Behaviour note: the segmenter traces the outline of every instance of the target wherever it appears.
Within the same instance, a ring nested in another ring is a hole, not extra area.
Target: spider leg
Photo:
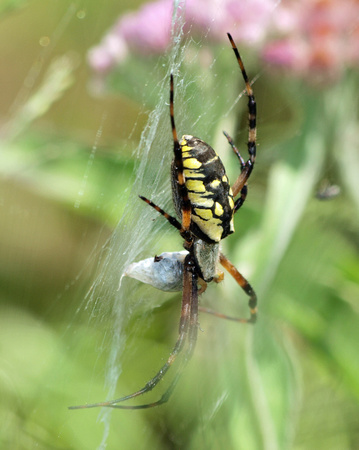
[[[234,278],[240,286],[250,298],[249,301],[250,315],[250,319],[238,318],[234,317],[223,314],[205,307],[199,307],[199,311],[206,313],[211,314],[217,317],[225,319],[242,323],[255,323],[257,319],[257,298],[255,293],[253,289],[246,279],[242,276],[232,263],[221,253],[219,259],[222,265]]]
[[[139,195],[139,198],[144,201],[158,212],[168,220],[168,222],[178,230],[185,241],[190,242],[191,239],[189,230],[184,229],[179,221],[174,217],[165,212],[165,211],[155,204],[150,200],[143,196]]]
[[[233,140],[229,134],[225,131],[223,131],[224,136],[227,138],[228,142],[231,146],[234,152],[238,158],[240,162],[241,168],[241,172],[245,167],[245,162],[239,151],[235,145],[234,141]]]
[[[109,401],[69,407],[69,409],[81,409],[97,407],[108,407],[120,409],[147,409],[164,403],[168,400],[174,389],[180,377],[185,366],[192,355],[196,341],[198,328],[197,324],[198,318],[198,291],[197,284],[198,276],[194,269],[194,264],[192,260],[192,255],[187,255],[184,263],[183,290],[182,304],[178,338],[170,355],[166,362],[153,378],[146,383],[144,387],[133,393],[117,399]],[[189,341],[188,348],[184,356],[184,360],[182,365],[168,388],[158,401],[140,405],[119,405],[118,403],[137,397],[149,392],[156,387],[163,378],[176,359],[179,354],[184,347],[187,340]]]
[[[219,318],[223,318],[224,319],[233,321],[241,323],[248,323],[248,319],[244,319],[230,316],[227,315],[211,309],[206,307],[200,306],[199,309],[199,311],[204,313],[213,315]]]
[[[143,196],[139,195],[139,198],[148,204],[152,207],[163,216],[167,219],[169,223],[181,232],[184,231],[179,221],[174,217],[170,215],[163,210],[158,206],[155,204],[150,200]]]
[[[235,200],[234,209],[234,213],[236,213],[243,204],[246,199],[248,191],[247,183],[242,188],[240,192],[240,197]]]
[[[220,254],[219,259],[221,264],[232,276],[237,282],[240,286],[250,298],[248,303],[250,311],[250,319],[244,319],[244,322],[251,323],[255,323],[257,318],[257,297],[255,292],[252,287],[249,283],[240,273],[232,263],[221,253]],[[243,319],[238,320],[243,322]]]
[[[170,115],[173,140],[174,147],[173,148],[174,152],[173,169],[176,175],[178,186],[178,192],[181,199],[182,208],[182,228],[187,231],[189,231],[191,220],[191,203],[189,198],[187,189],[185,185],[185,181],[183,164],[182,153],[177,134],[174,117],[174,91],[173,74],[171,74],[170,79]]]
[[[198,295],[199,295],[203,294],[206,290],[207,288],[207,284],[203,279],[199,278],[198,281],[199,286],[200,284],[200,289],[198,291]]]
[[[182,364],[175,376],[170,385],[158,401],[149,404],[139,405],[132,409],[143,409],[158,406],[162,404],[167,402],[174,390],[187,364],[191,358],[194,351],[197,339],[198,329],[198,296],[199,292],[197,288],[198,276],[194,273],[192,273],[192,278],[191,287],[192,291],[191,300],[191,306],[190,321],[188,335],[188,347]],[[116,404],[112,407],[118,407]]]
[[[247,181],[253,169],[256,156],[256,101],[247,75],[241,58],[238,50],[230,34],[228,32],[227,34],[239,65],[245,83],[248,100],[249,122],[248,147],[249,158],[242,169],[241,173],[235,182],[232,186],[232,189],[234,197],[240,192],[241,192]]]
[[[227,132],[223,131],[223,133],[227,139],[229,144],[230,144],[234,152],[237,156],[240,162],[241,168],[241,173],[242,173],[246,166],[246,164],[243,159],[233,140],[229,135]],[[242,188],[240,192],[241,196],[235,202],[234,208],[234,212],[235,214],[238,210],[243,204],[247,196],[248,190],[247,184],[245,184]]]

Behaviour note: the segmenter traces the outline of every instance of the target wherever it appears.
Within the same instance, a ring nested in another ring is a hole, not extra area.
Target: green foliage
[[[11,13],[15,11],[28,3],[28,0],[3,0],[0,5],[0,14],[4,15],[8,13]]]

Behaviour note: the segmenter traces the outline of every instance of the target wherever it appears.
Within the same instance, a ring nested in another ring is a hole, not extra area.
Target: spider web
[[[142,308],[157,306],[156,301],[164,301],[165,295],[158,297],[158,293],[153,289],[137,289],[133,281],[123,277],[123,272],[132,263],[165,251],[177,251],[182,249],[182,241],[175,230],[171,228],[165,220],[137,198],[140,193],[145,195],[173,215],[170,182],[170,162],[173,156],[172,151],[173,144],[169,116],[169,75],[173,72],[175,79],[175,119],[179,136],[189,132],[208,140],[209,136],[214,137],[213,126],[231,130],[233,125],[230,118],[230,113],[243,93],[224,102],[226,111],[221,120],[213,114],[212,106],[221,99],[217,97],[202,100],[203,107],[201,114],[196,117],[189,113],[198,98],[195,94],[187,95],[194,80],[187,76],[181,69],[188,47],[194,43],[186,39],[183,32],[184,22],[185,2],[175,1],[172,23],[172,47],[167,56],[166,61],[167,72],[157,88],[159,93],[157,105],[150,114],[147,124],[142,133],[139,145],[135,152],[138,161],[129,198],[123,215],[100,257],[98,274],[88,294],[86,308],[92,310],[100,309],[99,320],[110,320],[111,328],[106,338],[110,347],[106,372],[107,399],[110,400],[121,395],[116,389],[118,380],[122,372],[121,359],[125,350],[128,337],[124,328],[126,324]],[[113,410],[105,407],[100,413],[100,419],[104,424],[105,429],[100,447],[104,449],[110,430],[110,420]],[[163,237],[171,236],[173,248],[163,247]],[[211,72],[215,74],[216,60],[211,63]],[[195,75],[202,78],[198,85],[205,84],[205,75]],[[220,132],[222,147],[227,143]],[[191,52],[194,65],[198,55]],[[201,44],[196,43],[197,49],[201,48]]]
[[[131,317],[142,304],[149,302],[150,292],[139,296],[137,290],[133,291],[133,285],[123,278],[123,272],[134,261],[141,259],[146,255],[156,254],[158,250],[155,243],[159,236],[169,225],[163,221],[156,221],[156,227],[153,226],[153,211],[140,202],[137,196],[141,193],[151,193],[152,200],[161,203],[165,202],[164,207],[168,207],[169,201],[169,170],[156,170],[155,168],[170,168],[171,151],[163,151],[172,148],[169,130],[169,110],[168,106],[169,88],[169,74],[177,72],[183,58],[183,52],[181,48],[184,20],[184,13],[183,2],[175,1],[172,25],[172,36],[173,46],[168,57],[168,64],[167,73],[162,82],[159,90],[160,94],[156,108],[151,112],[146,126],[142,133],[139,145],[135,152],[138,159],[133,186],[124,213],[107,245],[99,274],[90,290],[87,308],[96,308],[99,301],[107,303],[107,299],[112,299],[111,304],[104,307],[110,309],[112,329],[110,340],[111,344],[106,373],[107,398],[111,399],[117,397],[116,390],[117,382],[121,372],[121,359],[126,343],[126,333],[123,327]],[[100,448],[105,448],[110,429],[110,423],[111,409],[104,409],[100,414],[101,420],[104,424],[104,433]]]
[[[105,322],[107,330],[96,350],[109,355],[105,370],[106,398],[93,398],[90,392],[88,398],[82,398],[83,403],[116,398],[123,393],[117,391],[117,384],[122,371],[121,364],[128,340],[126,325],[142,309],[150,309],[169,295],[164,293],[158,300],[158,294],[153,288],[141,290],[133,280],[122,278],[123,271],[133,262],[166,251],[182,251],[182,242],[178,235],[163,218],[138,199],[139,194],[145,195],[173,215],[170,188],[170,162],[172,158],[172,139],[169,115],[169,76],[172,71],[175,78],[175,118],[179,136],[189,133],[199,136],[218,150],[227,145],[221,133],[222,128],[231,132],[233,125],[230,115],[241,95],[231,97],[215,88],[216,94],[202,98],[202,92],[195,86],[206,86],[208,79],[205,71],[201,74],[188,74],[186,70],[181,70],[185,59],[191,64],[197,65],[199,52],[202,48],[201,42],[194,42],[183,35],[185,2],[176,0],[174,4],[174,12],[172,22],[172,48],[152,71],[164,73],[160,64],[166,66],[166,73],[155,88],[158,93],[158,101],[148,120],[135,153],[137,161],[124,213],[111,237],[101,249],[95,248],[89,264],[98,259],[97,274],[87,295],[79,308],[87,310],[90,314],[88,325],[96,327],[97,322]],[[14,110],[25,103],[38,79],[42,66],[38,64],[48,58],[73,17],[81,15],[81,2],[72,2],[51,37],[52,45],[46,48],[34,63],[13,106]],[[96,131],[91,153],[84,170],[81,186],[73,203],[75,208],[81,208],[84,195],[91,185],[92,167],[96,161],[97,149],[108,115],[105,109]],[[105,448],[110,431],[111,409],[99,410],[100,419],[104,425],[103,438],[99,448]],[[226,84],[216,74],[216,59],[211,56],[211,81],[216,87]],[[75,323],[69,322],[69,332],[75,329]],[[93,372],[103,369],[96,362]],[[236,73],[236,67],[233,63],[231,76]],[[233,76],[233,87],[239,81]],[[200,113],[194,106],[200,102]],[[22,130],[12,130],[15,136]],[[219,403],[221,403],[225,394],[221,393]],[[231,155],[227,147],[225,155]],[[81,274],[72,283],[76,284]],[[173,247],[168,249],[168,241]],[[217,108],[220,102],[223,108]],[[220,142],[215,141],[220,135]],[[168,343],[169,352],[172,346]]]

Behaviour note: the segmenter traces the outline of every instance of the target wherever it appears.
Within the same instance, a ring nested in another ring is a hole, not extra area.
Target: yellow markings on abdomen
[[[182,140],[181,145],[182,145],[181,149],[183,153],[186,153],[191,151],[192,149],[192,148],[186,145],[183,145],[184,140],[183,142]]]
[[[218,179],[216,179],[212,181],[209,185],[212,189],[216,189],[221,183],[222,182]]]
[[[192,205],[195,206],[197,205],[206,208],[210,208],[214,205],[214,201],[212,198],[208,197],[207,198],[207,194],[201,194],[197,193],[189,192],[189,197]]]
[[[188,190],[191,191],[198,193],[204,193],[206,192],[206,188],[202,181],[193,179],[194,180],[190,179],[191,180],[187,180],[186,183],[185,183]],[[189,191],[189,195],[191,198],[191,195]]]
[[[184,169],[184,174],[186,179],[190,178],[194,178],[196,179],[201,178],[205,178],[205,174],[202,173],[197,171],[188,169]]]
[[[206,209],[194,208],[194,211],[196,215],[205,220],[209,220],[213,218],[213,214],[211,210],[212,209]]]
[[[233,218],[234,204],[233,195],[229,185],[229,181],[222,163],[219,157],[211,147],[201,140],[190,135],[183,135],[180,144],[182,153],[183,169],[183,173],[192,211],[191,218],[192,226],[192,230],[196,236],[207,241],[218,242],[229,234],[234,231]]]
[[[215,206],[214,212],[216,216],[222,216],[224,212],[224,210],[221,204],[217,202],[216,201]]]
[[[183,166],[184,168],[193,169],[199,169],[202,165],[202,163],[195,158],[183,158]]]
[[[219,159],[218,155],[214,156],[213,158],[209,159],[203,163],[203,165],[207,165],[211,164],[217,160]]]
[[[231,208],[232,209],[234,209],[234,203],[233,196],[229,195],[228,196],[228,201]]]
[[[206,220],[202,219],[196,215],[192,215],[192,218],[193,222],[197,224],[198,226],[211,240],[215,242],[219,242],[220,241],[222,237],[223,229],[221,226],[221,220],[213,217],[209,220]]]

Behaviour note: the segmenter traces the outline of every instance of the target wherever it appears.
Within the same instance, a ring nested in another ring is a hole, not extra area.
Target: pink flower
[[[128,47],[123,37],[114,33],[109,33],[103,38],[102,42],[99,46],[92,48],[89,52],[88,57],[90,65],[95,71],[101,73],[105,73],[112,69],[116,64],[122,62],[127,57],[128,51]]]
[[[166,49],[170,42],[171,23],[173,8],[173,0],[160,0],[143,5],[138,12],[127,13],[120,18],[117,23],[103,39],[101,43],[89,52],[89,58],[90,64],[96,71],[103,72],[110,70],[113,66],[124,61],[129,52],[136,52],[145,55],[163,53]],[[264,40],[270,23],[272,12],[275,8],[276,0],[252,0],[248,1],[228,0],[189,0],[180,7],[185,8],[186,22],[186,30],[194,34],[202,34],[210,32],[209,37],[213,40],[226,40],[226,32],[230,31],[237,42],[243,41],[249,44],[256,44]]]
[[[141,9],[137,12],[128,13],[122,16],[115,25],[104,37],[99,45],[91,49],[88,56],[90,65],[96,72],[105,73],[109,71],[115,66],[123,62],[126,58],[129,52],[132,51],[146,55],[147,54],[160,53],[164,52],[170,41],[170,35],[172,11],[172,0],[161,0],[156,2],[143,5]]]
[[[122,36],[127,43],[129,47],[143,54],[154,53],[161,53],[165,51],[170,41],[171,22],[172,14],[172,0],[159,0],[159,1],[143,5],[141,9],[136,13],[128,13],[121,18],[115,30],[117,34]]]
[[[269,42],[264,49],[263,54],[264,59],[272,64],[284,67],[308,78],[318,76],[323,78],[330,79],[338,77],[346,67],[359,64],[359,37],[358,28],[359,6],[358,0],[303,0],[299,2],[283,2],[274,17],[274,30],[280,37]]]
[[[269,0],[251,0],[250,2],[234,0],[225,1],[224,10],[225,8],[225,20],[217,31],[221,35],[222,39],[226,39],[225,32],[230,31],[236,42],[243,42],[247,45],[255,45],[264,41],[267,37],[270,27],[273,13],[275,10],[277,2]]]

